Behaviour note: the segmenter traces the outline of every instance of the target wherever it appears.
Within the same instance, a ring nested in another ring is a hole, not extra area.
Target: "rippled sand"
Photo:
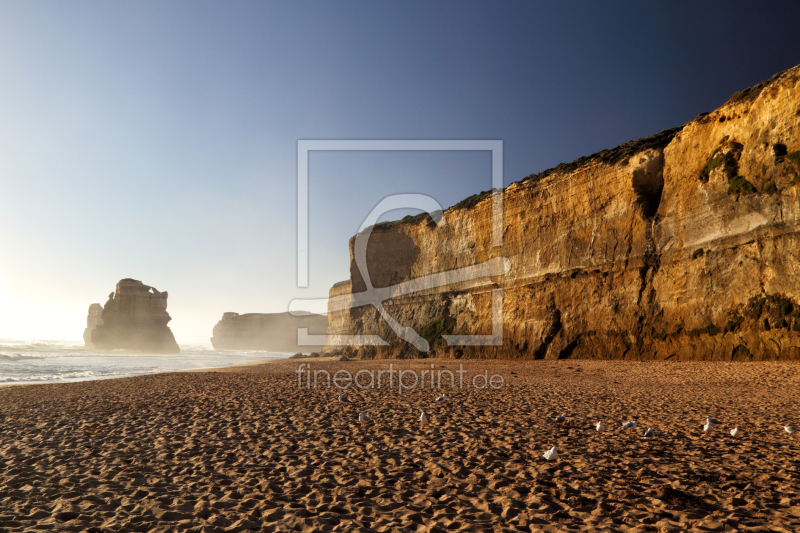
[[[506,383],[502,390],[448,389],[446,404],[432,403],[439,391],[351,390],[352,406],[336,402],[337,390],[298,388],[297,360],[213,372],[168,374],[82,383],[0,388],[0,530],[163,531],[178,529],[201,531],[291,530],[298,531],[554,531],[577,530],[642,531],[800,531],[800,481],[798,477],[800,433],[788,437],[781,425],[799,425],[800,365],[787,363],[685,363],[573,361],[545,362],[463,362],[466,371],[503,375]],[[311,362],[314,369],[386,369],[388,362]],[[459,361],[392,361],[396,369],[457,369]],[[725,422],[706,437],[701,427],[707,413]],[[640,427],[630,434],[620,429],[621,422],[638,417]],[[364,429],[355,421],[360,410],[369,413],[375,420]],[[541,455],[555,444],[560,458],[548,464]],[[432,424],[422,428],[418,420],[422,407],[431,414]],[[599,436],[592,427],[601,418],[610,430]],[[551,421],[562,411],[568,418],[564,427]],[[648,426],[657,431],[654,440],[640,437]],[[736,424],[745,433],[736,439],[727,433]]]

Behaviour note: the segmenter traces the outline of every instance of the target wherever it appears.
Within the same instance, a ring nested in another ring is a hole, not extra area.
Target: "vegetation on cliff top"
[[[423,212],[416,215],[408,215],[399,220],[383,222],[381,222],[373,226],[373,232],[382,232],[391,230],[399,226],[408,224],[411,225],[416,225],[424,221],[430,225],[435,226],[436,223],[428,212]]]
[[[603,150],[594,154],[579,158],[569,163],[563,163],[555,167],[536,174],[532,174],[522,179],[520,183],[526,182],[530,180],[539,181],[554,173],[567,173],[572,172],[590,163],[597,161],[610,165],[620,162],[644,150],[662,148],[666,147],[677,134],[682,130],[683,126],[665,130],[645,138],[629,141],[614,148]],[[374,226],[374,231],[387,231],[404,224],[416,225],[429,218],[426,212],[413,216],[407,216],[400,220],[380,223]],[[471,209],[500,189],[490,189],[468,197],[454,205],[449,209]]]
[[[785,77],[790,82],[796,80],[800,77],[800,71],[796,67],[780,72],[756,85],[747,89],[734,93],[725,105],[733,104],[746,103],[754,101],[768,85],[772,84]]]
[[[548,169],[538,174],[532,174],[520,181],[525,182],[530,180],[539,181],[555,173],[570,173],[592,162],[598,161],[610,165],[620,162],[642,151],[649,149],[657,149],[666,147],[678,133],[682,130],[684,126],[680,126],[665,130],[645,138],[629,141],[614,148],[603,150],[588,156],[581,157],[569,163],[563,163],[554,168]]]

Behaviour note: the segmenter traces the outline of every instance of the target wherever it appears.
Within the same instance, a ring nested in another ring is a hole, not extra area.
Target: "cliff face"
[[[159,291],[134,279],[123,279],[117,284],[116,291],[110,294],[108,302],[103,307],[96,303],[90,306],[87,327],[84,337],[87,347],[97,349],[122,349],[137,350],[153,353],[180,353],[179,348],[170,329],[167,325],[171,318],[166,310],[168,293]]]
[[[427,215],[376,226],[367,247],[367,263],[374,286],[383,287],[434,273],[481,263],[492,257],[507,257],[511,267],[507,273],[386,300],[383,307],[402,325],[412,327],[434,344],[427,355],[398,338],[372,306],[329,312],[329,334],[379,334],[391,345],[348,349],[360,357],[410,357],[432,355],[448,357],[605,358],[748,360],[752,359],[800,359],[800,67],[795,67],[731,98],[725,105],[679,128],[590,156],[514,183],[502,192],[504,207],[502,247],[491,247],[492,199],[488,192],[469,199],[445,211],[445,224],[436,226]],[[495,347],[447,347],[440,334],[491,334],[491,297],[494,289],[502,289],[503,345]],[[333,286],[330,297],[362,292],[365,286],[352,258],[354,241],[350,240],[351,279]]]
[[[223,314],[222,318],[213,329],[212,345],[217,349],[242,350],[261,350],[291,353],[311,351],[314,347],[297,345],[298,337],[297,328],[308,327],[308,334],[325,335],[327,328],[327,316],[311,314],[300,316],[294,316],[288,313],[262,314],[254,313],[241,315],[237,313],[228,312]]]

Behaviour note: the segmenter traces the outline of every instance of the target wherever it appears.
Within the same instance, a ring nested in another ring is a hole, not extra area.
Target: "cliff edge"
[[[414,328],[432,347],[424,353],[399,338],[371,305],[329,312],[329,335],[380,335],[390,345],[346,348],[356,357],[448,357],[692,359],[711,360],[800,359],[800,67],[795,67],[738,94],[712,113],[704,113],[686,125],[583,158],[513,183],[503,191],[480,193],[444,211],[445,224],[436,225],[427,214],[375,226],[367,248],[367,265],[375,288],[482,263],[497,256],[508,259],[508,272],[387,299],[382,306],[402,325]],[[502,346],[448,346],[442,335],[492,334],[492,294],[501,294]],[[350,240],[351,278],[332,287],[331,298],[364,291],[365,285],[355,264]],[[492,194],[503,194],[502,247],[492,247]]]

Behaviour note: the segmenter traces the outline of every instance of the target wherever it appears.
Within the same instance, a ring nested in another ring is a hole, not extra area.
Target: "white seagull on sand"
[[[705,425],[703,426],[703,430],[704,432],[708,432],[712,430],[714,425],[716,424],[720,424],[721,422],[720,421],[709,416],[707,416],[707,421]]]
[[[637,421],[633,420],[635,421],[629,421],[622,424],[622,428],[626,430],[631,430],[636,428],[637,426]]]
[[[742,432],[738,428],[738,427],[733,428],[730,433],[733,437],[735,437],[739,436]]]
[[[340,394],[338,397],[338,401],[344,403],[351,403],[351,401],[348,396],[344,394]]]
[[[443,394],[435,399],[435,402],[443,402],[446,400],[446,396],[443,392]]]
[[[789,426],[784,426],[784,431],[790,435],[792,435],[795,431],[795,429],[793,427]]]
[[[544,453],[543,456],[547,461],[549,461],[557,459],[558,455],[557,449],[556,445],[549,450]]]
[[[360,422],[362,426],[365,426],[368,422],[372,420],[370,416],[365,413],[359,413],[358,417],[358,421]]]
[[[644,434],[645,439],[646,438],[650,438],[654,436],[654,431],[652,428],[648,428]]]
[[[561,415],[554,419],[556,420],[553,420],[557,423],[564,423],[566,419],[566,418],[565,414],[562,413]]]
[[[603,422],[602,421],[598,421],[595,427],[597,432],[601,432],[605,430],[605,426]]]
[[[420,416],[420,421],[422,424],[423,425],[427,425],[429,422],[429,415],[423,410]]]

